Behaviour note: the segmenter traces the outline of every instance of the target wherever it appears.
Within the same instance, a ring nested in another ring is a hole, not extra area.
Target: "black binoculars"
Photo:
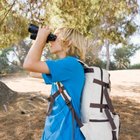
[[[30,38],[34,40],[36,39],[39,27],[33,24],[30,24],[28,29],[28,33],[29,31],[31,33]],[[51,33],[50,33],[47,38],[47,42],[46,40],[47,44],[49,41],[55,41],[57,37],[57,36]]]

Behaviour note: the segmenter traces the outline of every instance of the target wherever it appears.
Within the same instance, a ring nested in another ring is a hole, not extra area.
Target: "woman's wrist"
[[[36,39],[33,44],[33,48],[34,47],[44,48],[46,44],[46,42],[42,40]]]

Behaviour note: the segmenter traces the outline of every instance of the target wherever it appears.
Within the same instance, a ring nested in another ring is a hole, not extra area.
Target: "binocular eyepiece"
[[[30,38],[34,40],[36,39],[39,27],[33,24],[30,24],[28,29],[28,33],[29,31],[31,33]],[[46,40],[47,44],[49,41],[55,41],[57,37],[57,36],[51,33],[50,33],[47,38],[47,42]]]

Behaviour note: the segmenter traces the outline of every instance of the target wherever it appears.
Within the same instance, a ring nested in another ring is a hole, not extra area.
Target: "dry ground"
[[[27,76],[13,76],[0,79],[11,89],[3,86],[3,90],[7,88],[7,92],[9,91],[13,96],[9,98],[9,100],[3,103],[4,99],[8,99],[3,97],[3,101],[1,95],[0,97],[0,140],[39,140],[41,136],[43,129],[46,112],[47,107],[48,103],[45,99],[44,95],[49,95],[50,90],[50,86],[45,85],[41,79],[37,79],[31,78]],[[139,135],[140,129],[140,70],[123,70],[121,71],[110,71],[111,77],[112,88],[111,93],[111,98],[113,99],[113,103],[117,112],[120,114],[121,120],[120,140],[140,140],[140,133]],[[3,91],[1,89],[0,93]]]

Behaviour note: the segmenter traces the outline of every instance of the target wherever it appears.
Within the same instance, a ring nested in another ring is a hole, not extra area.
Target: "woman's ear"
[[[71,41],[68,41],[68,46],[67,44],[68,48],[72,43]]]
[[[72,44],[71,41],[67,40],[68,41],[62,41],[63,45],[62,46],[63,50],[67,53],[66,54],[69,52],[71,44]]]
[[[65,41],[65,46],[68,47],[71,45],[71,41]]]
[[[71,41],[68,41],[66,47],[66,51],[67,53],[70,49],[70,47],[72,43]]]

